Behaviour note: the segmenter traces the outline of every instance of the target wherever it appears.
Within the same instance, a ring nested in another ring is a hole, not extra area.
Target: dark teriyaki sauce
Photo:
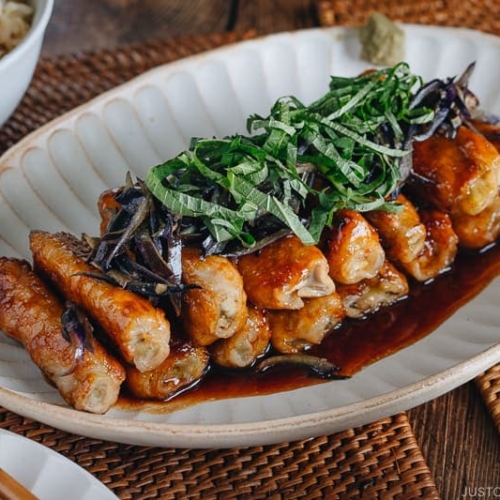
[[[452,268],[429,283],[410,282],[410,296],[359,320],[344,320],[341,326],[332,331],[322,344],[311,349],[308,354],[326,358],[339,368],[336,374],[339,379],[350,377],[368,365],[408,346],[432,332],[458,309],[483,290],[500,272],[500,245],[496,244],[480,252],[459,251]],[[312,376],[304,369],[280,366],[259,374],[250,369],[241,371],[213,368],[197,386],[167,402],[146,402],[147,410],[169,412],[205,401],[246,396],[264,395],[325,382]],[[122,396],[120,406],[143,408],[145,402],[135,401]]]

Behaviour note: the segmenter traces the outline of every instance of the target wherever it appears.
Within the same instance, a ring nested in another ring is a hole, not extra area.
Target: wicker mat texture
[[[420,0],[416,2],[412,0],[386,0],[382,3],[378,0],[316,0],[318,19],[323,26],[342,25],[363,25],[372,13],[379,12],[384,14],[396,22],[462,27],[479,30],[495,34],[500,34],[500,24],[499,5],[497,0]]]
[[[263,498],[324,498],[333,499],[382,498],[386,499],[439,498],[433,479],[417,444],[405,413],[369,425],[328,436],[270,446],[220,450],[166,449],[125,445],[86,438],[66,433],[32,420],[24,418],[0,408],[0,426],[39,442],[59,452],[89,471],[123,499],[178,498],[256,499]],[[157,41],[116,51],[72,55],[40,62],[27,95],[13,116],[0,131],[0,154],[34,129],[91,98],[157,65],[249,36],[225,35],[199,36],[167,41]]]
[[[126,445],[85,438],[69,434],[0,409],[0,427],[25,436],[45,445],[67,457],[91,473],[110,488],[118,497],[125,500],[190,498],[217,499],[341,499],[440,499],[433,480],[416,442],[405,414],[400,414],[368,425],[327,436],[283,444],[219,450],[165,449]]]
[[[500,364],[497,364],[476,378],[475,380],[483,399],[493,419],[499,434],[500,432]]]

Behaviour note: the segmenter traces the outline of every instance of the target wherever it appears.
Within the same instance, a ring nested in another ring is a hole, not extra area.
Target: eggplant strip
[[[155,307],[146,299],[136,294],[89,275],[98,271],[92,267],[78,253],[81,248],[81,241],[66,233],[51,234],[41,231],[33,231],[30,235],[30,244],[36,269],[46,275],[65,297],[85,310],[100,326],[116,346],[126,362],[133,364],[140,372],[153,369],[160,365],[169,355],[170,325],[163,311]]]
[[[85,349],[82,356],[75,362],[75,355],[73,345],[63,338],[61,317],[64,311],[64,306],[49,290],[39,277],[34,273],[27,262],[15,259],[0,258],[0,328],[4,333],[20,342],[25,348],[33,361],[56,387],[67,403],[77,409],[99,414],[105,413],[117,400],[121,384],[125,378],[125,371],[121,364],[94,338],[92,351]]]

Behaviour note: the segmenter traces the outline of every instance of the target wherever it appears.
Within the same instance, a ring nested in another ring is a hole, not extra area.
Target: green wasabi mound
[[[360,28],[359,35],[362,46],[361,58],[366,60],[373,64],[381,66],[392,66],[404,60],[405,50],[405,35],[402,29],[398,27],[388,18],[384,15],[379,13],[374,13],[369,19],[366,24]]]

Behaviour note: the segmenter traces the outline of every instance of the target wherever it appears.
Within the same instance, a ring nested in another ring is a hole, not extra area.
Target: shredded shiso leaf
[[[188,150],[149,171],[145,182],[147,187],[160,202],[176,215],[189,218],[195,227],[194,233],[208,232],[203,244],[204,251],[230,254],[235,247],[250,249],[284,231],[292,232],[305,244],[317,244],[324,228],[330,224],[334,213],[341,208],[348,208],[362,212],[377,209],[394,211],[400,209],[393,200],[411,172],[411,149],[413,140],[420,140],[443,129],[452,134],[469,115],[467,103],[473,95],[467,88],[468,79],[475,64],[470,65],[459,79],[433,80],[431,84],[423,85],[422,77],[412,74],[407,63],[399,63],[392,67],[366,72],[357,77],[331,77],[328,93],[307,106],[293,96],[286,96],[277,100],[267,117],[252,115],[247,122],[248,135],[206,139],[194,138]]]
[[[150,169],[146,181],[147,188],[174,213],[199,219],[217,243],[237,240],[241,245],[252,247],[257,241],[255,230],[260,221],[273,219],[277,228],[287,228],[307,244],[317,243],[324,227],[329,224],[335,211],[345,207],[361,211],[380,209],[397,210],[390,198],[402,181],[402,162],[408,161],[410,140],[407,135],[410,126],[432,122],[435,111],[424,106],[410,107],[414,90],[422,85],[421,78],[412,74],[407,64],[402,63],[393,67],[367,73],[355,78],[331,77],[328,93],[307,107],[295,97],[288,96],[277,100],[268,117],[252,116],[248,119],[248,136],[239,135],[220,139],[193,139],[189,149],[163,164]],[[311,199],[314,207],[306,213],[305,208]]]
[[[235,257],[256,251],[292,232],[305,244],[318,244],[324,228],[329,226],[335,212],[344,207],[362,212],[377,209],[396,211],[400,208],[394,200],[405,182],[412,177],[411,153],[412,143],[437,134],[453,137],[479,103],[467,86],[474,67],[472,63],[459,78],[437,79],[423,84],[421,78],[412,74],[407,64],[402,63],[390,68],[369,72],[355,78],[332,77],[328,92],[318,100],[307,106],[294,97],[283,97],[276,102],[267,117],[251,116],[248,120],[248,135],[206,139],[194,138],[189,149],[150,170],[145,181],[127,176],[125,185],[113,194],[117,205],[102,237],[87,239],[92,249],[87,260],[104,273],[101,278],[158,301],[167,296],[177,312],[179,308],[179,295],[183,293],[181,255],[183,246],[196,245],[205,255],[216,254]]]

